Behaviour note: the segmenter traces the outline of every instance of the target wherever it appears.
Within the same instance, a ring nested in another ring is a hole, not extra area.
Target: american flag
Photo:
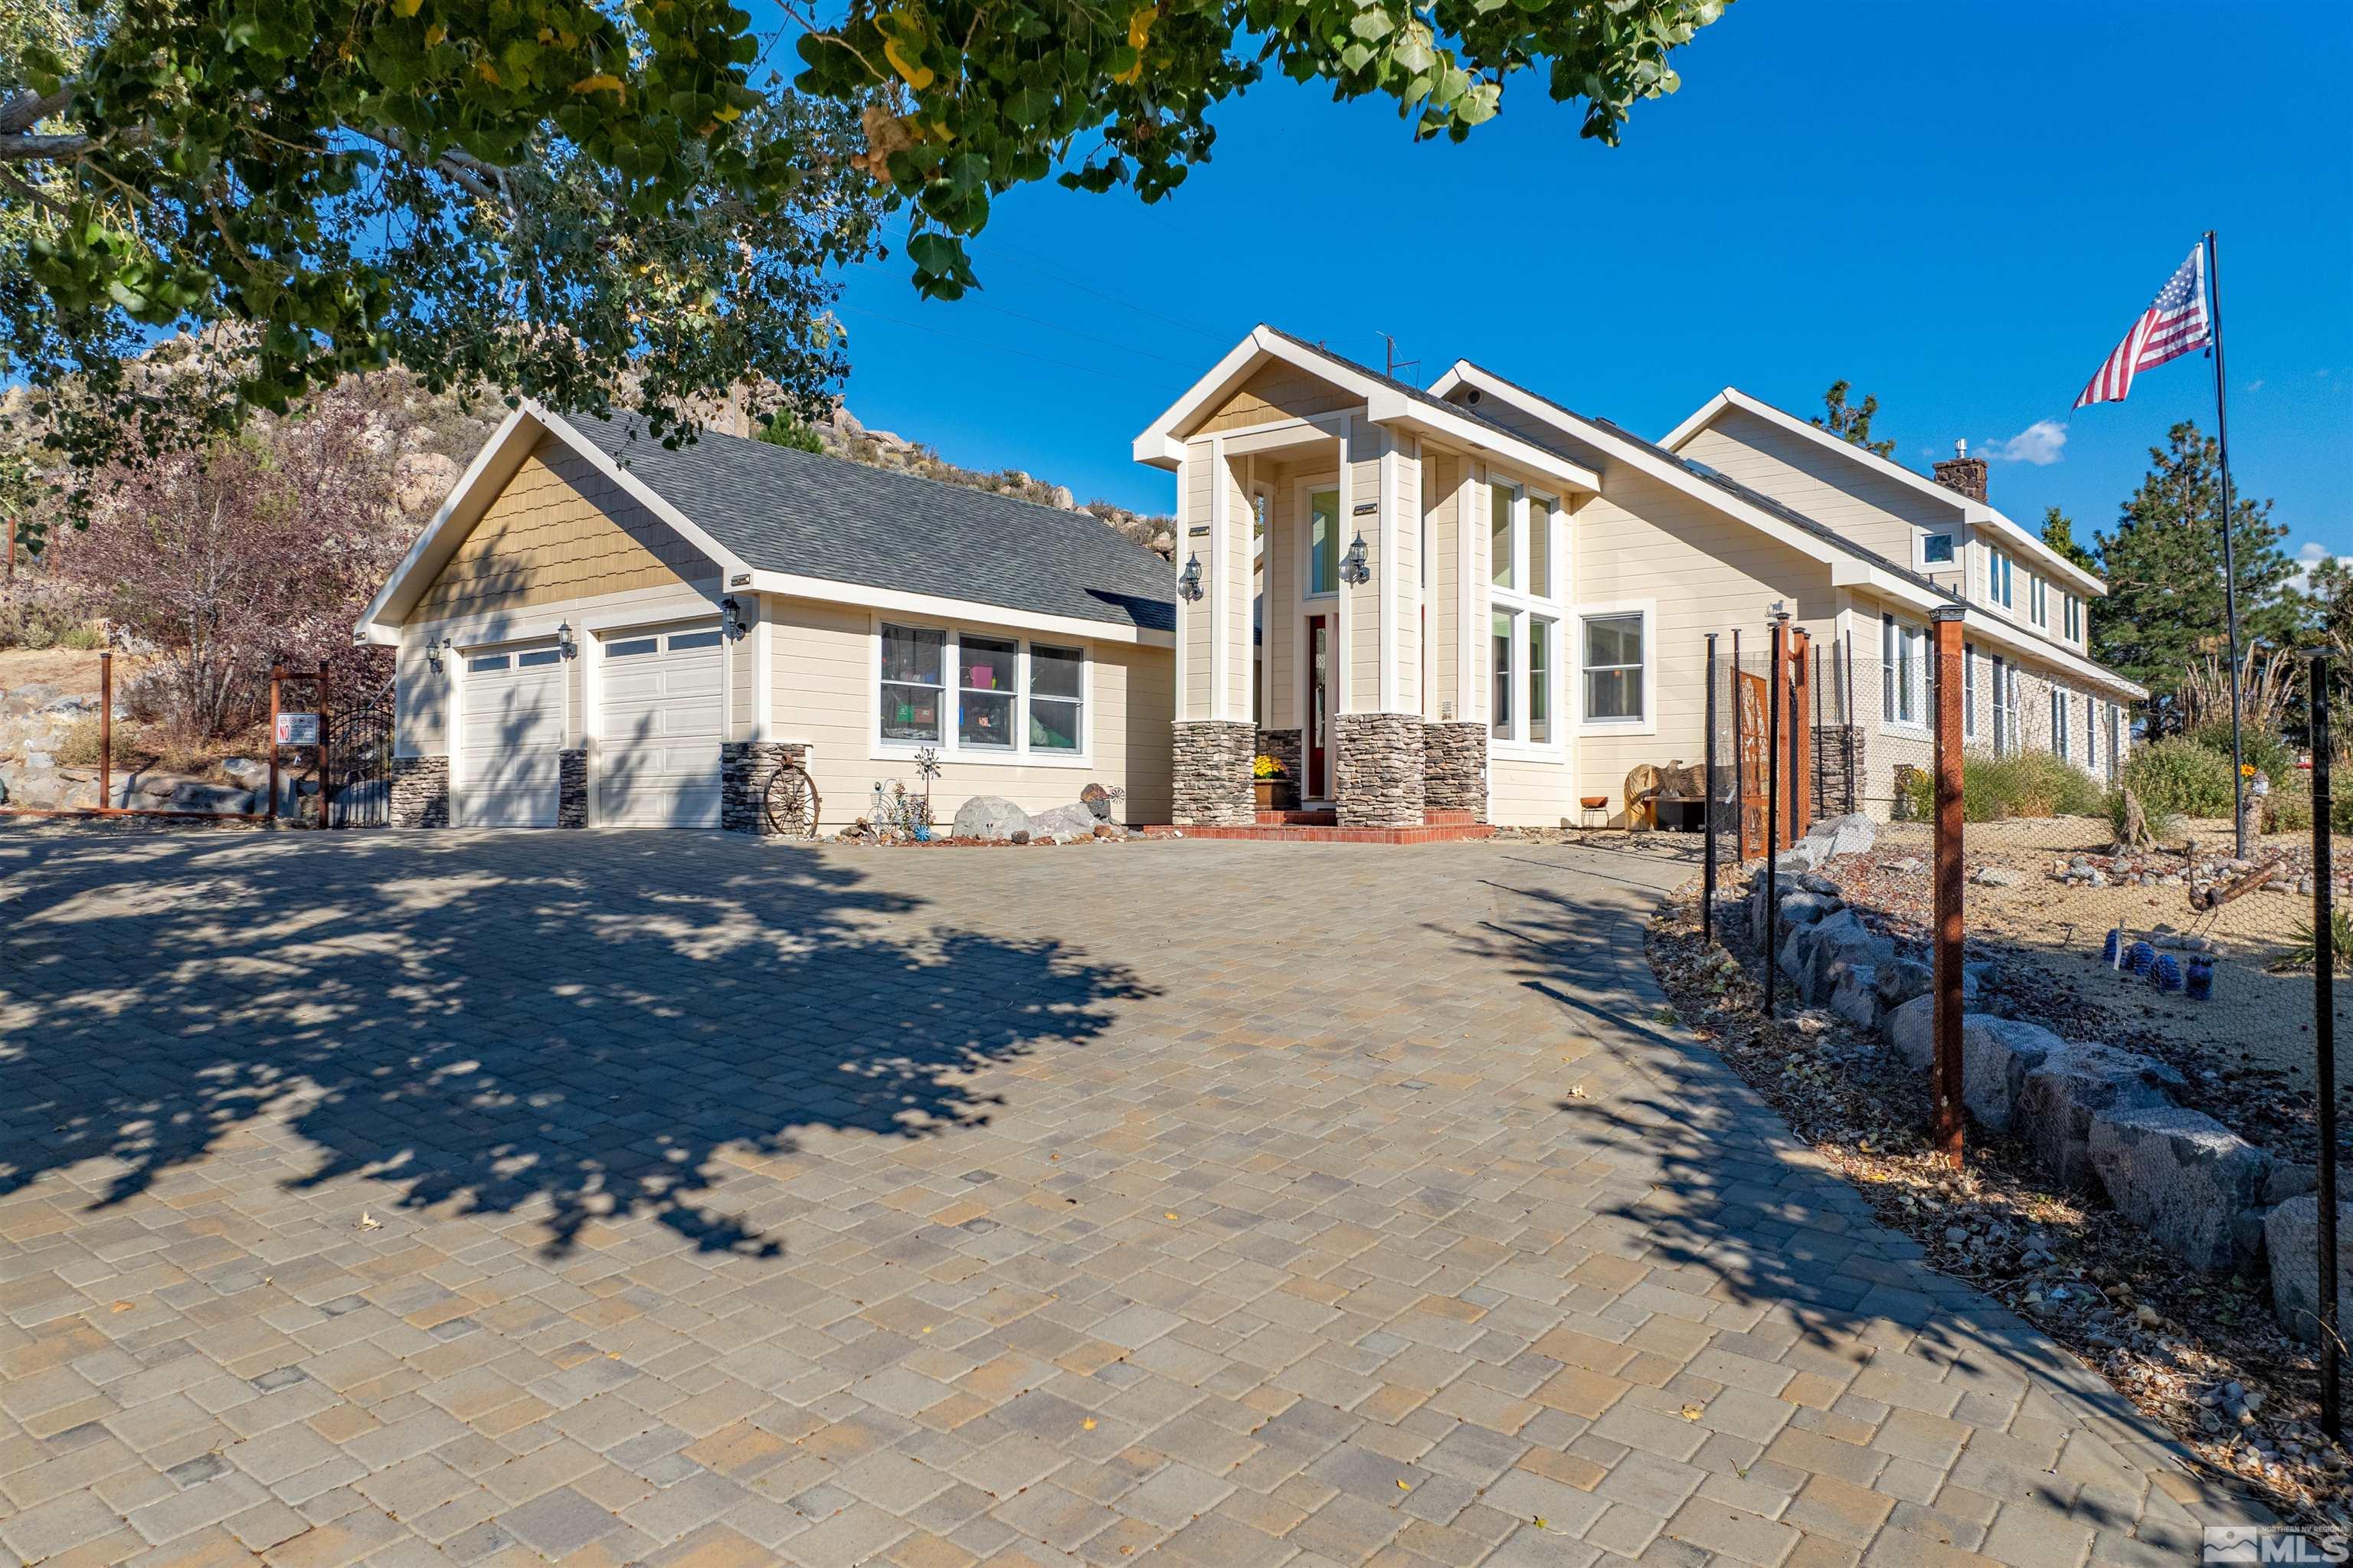
[[[2076,399],[2074,408],[2127,397],[2135,376],[2208,344],[2211,339],[2204,276],[2204,247],[2200,243],[2176,271]]]

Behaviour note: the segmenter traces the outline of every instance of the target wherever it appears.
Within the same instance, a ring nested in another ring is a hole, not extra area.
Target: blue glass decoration
[[[2112,968],[2116,964],[2121,937],[2120,929],[2113,928],[2106,934],[2101,955],[2101,962]]]
[[[2135,975],[2144,977],[2147,975],[2156,957],[2156,950],[2146,939],[2133,942],[2126,954],[2126,963]]]
[[[2214,970],[2213,959],[2210,955],[2200,953],[2191,956],[2188,961],[2186,981],[2186,990],[2189,999],[2202,1001],[2211,1000]]]
[[[2157,955],[2149,971],[2149,982],[2162,991],[2172,992],[2180,991],[2184,985],[2180,964],[2172,953]]]

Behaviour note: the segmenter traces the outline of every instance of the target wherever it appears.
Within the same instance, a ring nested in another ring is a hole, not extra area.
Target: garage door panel
[[[719,821],[723,637],[714,630],[620,636],[607,642],[601,674],[601,735],[598,784],[600,820],[615,826],[717,826]]]
[[[467,826],[553,826],[557,821],[564,726],[564,669],[559,652],[551,647],[469,654],[461,694],[459,820]]]

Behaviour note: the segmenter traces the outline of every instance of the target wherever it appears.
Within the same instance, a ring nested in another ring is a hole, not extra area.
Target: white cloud
[[[2038,466],[2046,466],[2060,461],[2067,437],[2067,426],[2062,421],[2044,419],[2037,421],[2009,440],[1985,442],[1979,453],[1989,461],[2023,462]]]
[[[2310,591],[2310,574],[2318,564],[2332,557],[2332,552],[2325,546],[2316,541],[2308,541],[2300,546],[2296,554],[2295,574],[2289,580],[2290,587],[2306,591]],[[2353,556],[2334,556],[2341,565],[2353,566]]]
[[[2261,377],[2247,384],[2244,389],[2247,393],[2251,394],[2260,391],[2265,384],[2265,380]]]

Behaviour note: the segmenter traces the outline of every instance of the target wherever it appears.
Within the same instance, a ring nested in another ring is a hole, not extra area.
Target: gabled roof
[[[2031,628],[1994,617],[1925,576],[1852,543],[1837,530],[1710,467],[1632,434],[1605,418],[1583,415],[1468,360],[1459,360],[1430,387],[1431,394],[1442,397],[1465,387],[1505,398],[1561,431],[1831,565],[1833,584],[1865,587],[1920,609],[1963,604],[1969,630],[1993,645],[2025,651],[2071,673],[2144,698],[2146,690]]]
[[[495,434],[362,620],[361,636],[380,641],[396,630],[532,448],[551,436],[570,447],[712,559],[726,586],[1043,627],[1077,623],[1093,634],[1165,643],[1173,639],[1175,570],[1168,563],[1089,515],[706,429],[690,445],[667,450],[635,420],[560,415],[525,404]]]
[[[1548,477],[1573,493],[1598,493],[1599,478],[1584,465],[1520,432],[1281,330],[1261,323],[1134,440],[1132,450],[1136,461],[1173,471],[1184,457],[1184,441],[1176,432],[1189,429],[1240,387],[1253,373],[1271,361],[1284,363],[1365,398],[1368,418],[1377,422],[1400,424],[1495,458],[1509,466]]]
[[[1882,476],[1898,482],[1916,493],[1962,512],[1965,521],[2000,533],[2008,544],[2053,578],[2085,594],[2105,595],[2105,582],[2060,556],[2038,536],[1987,503],[1975,500],[1765,401],[1727,387],[1671,431],[1662,442],[1666,449],[1678,450],[1694,435],[1709,425],[1726,408],[1737,408]]]

